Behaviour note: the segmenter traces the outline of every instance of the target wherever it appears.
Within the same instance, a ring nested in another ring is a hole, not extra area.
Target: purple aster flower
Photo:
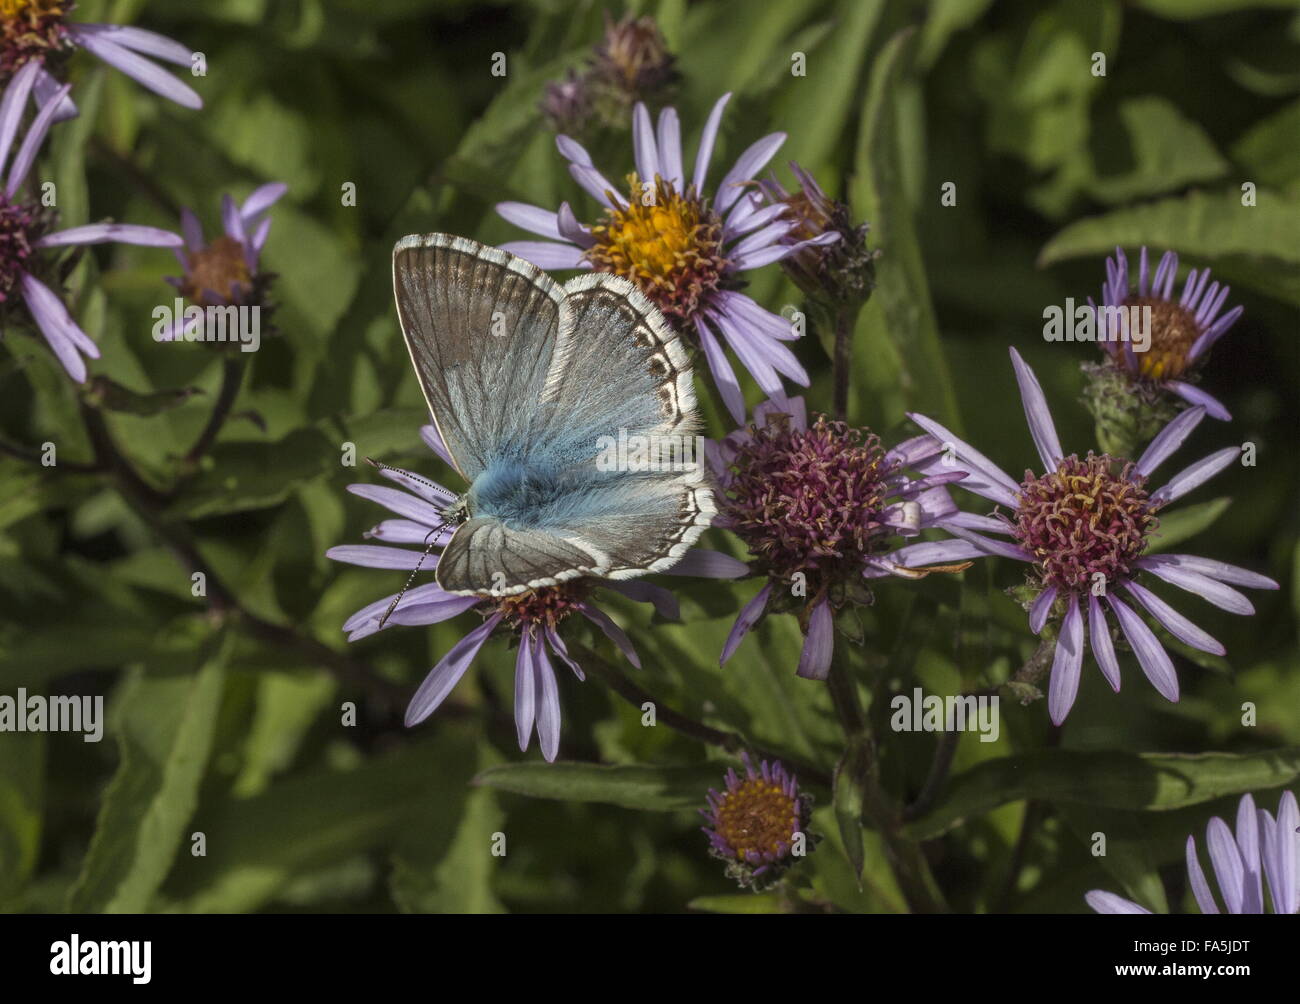
[[[1221,656],[1226,652],[1220,643],[1140,582],[1140,572],[1184,589],[1227,611],[1245,615],[1255,612],[1251,602],[1232,586],[1275,590],[1279,585],[1269,578],[1224,562],[1183,554],[1145,554],[1148,539],[1158,526],[1157,513],[1236,461],[1241,447],[1227,447],[1193,464],[1153,491],[1147,483],[1153,472],[1174,453],[1207,412],[1199,405],[1179,414],[1152,441],[1136,463],[1109,455],[1064,456],[1044,395],[1035,375],[1012,347],[1011,354],[1031,435],[1044,468],[1041,476],[1027,470],[1019,484],[979,452],[932,419],[912,413],[910,417],[948,449],[971,474],[961,485],[1006,509],[989,517],[961,513],[939,524],[971,546],[968,556],[997,555],[1029,563],[1031,583],[1038,592],[1029,609],[1030,628],[1040,634],[1053,615],[1062,615],[1048,693],[1049,715],[1057,726],[1064,720],[1076,698],[1085,646],[1089,644],[1105,679],[1118,692],[1121,679],[1112,636],[1111,617],[1118,625],[1151,683],[1171,702],[1179,699],[1178,679],[1167,651],[1130,603],[1145,609],[1170,634],[1195,649]],[[976,531],[1008,535],[1012,541],[995,540]],[[935,471],[934,460],[919,469]]]
[[[1295,794],[1289,791],[1282,794],[1276,819],[1266,810],[1257,810],[1251,794],[1244,795],[1239,803],[1235,836],[1226,822],[1218,816],[1211,819],[1206,829],[1206,843],[1219,891],[1228,914],[1300,914],[1300,815]],[[1189,882],[1201,914],[1216,914],[1221,912],[1201,864],[1194,835],[1187,836],[1186,859]],[[1095,912],[1106,914],[1150,914],[1149,909],[1105,890],[1092,890],[1084,897]]]
[[[260,257],[271,228],[270,209],[287,191],[287,184],[276,182],[265,184],[254,190],[241,206],[227,193],[222,198],[223,234],[210,242],[205,240],[201,224],[194,212],[187,207],[180,211],[184,248],[176,247],[175,254],[183,269],[181,277],[168,277],[167,281],[192,303],[200,306],[255,305],[265,307],[267,287],[273,275],[260,271]],[[162,340],[172,340],[188,323],[179,317]]]
[[[811,799],[799,791],[796,777],[779,762],[762,760],[756,768],[748,754],[741,754],[745,776],[730,768],[725,775],[725,790],[710,789],[707,796],[708,808],[699,810],[709,824],[701,829],[709,838],[711,855],[728,863],[728,875],[741,885],[758,891],[770,885],[780,873],[808,850],[812,842],[807,833],[811,815]]]
[[[99,348],[74,320],[60,296],[49,287],[57,281],[52,256],[37,254],[45,250],[110,242],[173,248],[182,244],[179,236],[154,227],[112,223],[100,223],[53,231],[54,215],[34,197],[24,197],[20,192],[69,85],[58,88],[41,105],[11,162],[10,155],[26,102],[34,86],[39,65],[29,62],[18,71],[0,99],[0,174],[8,164],[8,171],[0,198],[0,307],[7,321],[14,305],[20,301],[69,375],[78,382],[85,382],[87,371],[84,358],[99,358]]]
[[[978,555],[969,543],[961,540],[917,543],[890,551],[898,537],[913,537],[955,515],[957,511],[944,485],[966,477],[964,471],[950,470],[913,480],[903,471],[939,458],[939,446],[928,436],[916,437],[887,452],[874,434],[819,416],[810,426],[802,398],[764,403],[755,409],[753,423],[717,443],[706,442],[706,455],[719,486],[717,525],[730,529],[743,539],[768,582],[741,611],[719,658],[725,664],[745,636],[767,612],[795,612],[806,637],[797,675],[825,680],[833,653],[834,613],[847,603],[871,603],[871,594],[862,580],[891,575],[917,579],[933,571],[958,571],[966,565],[921,568]]]
[[[602,220],[589,226],[580,224],[567,202],[556,212],[513,201],[497,204],[501,217],[549,240],[506,243],[501,247],[546,269],[592,269],[622,275],[635,283],[681,332],[694,334],[729,410],[738,423],[745,418],[744,398],[722,345],[727,345],[768,395],[783,398],[782,375],[806,387],[809,378],[785,342],[798,337],[786,320],[765,310],[738,290],[740,273],[782,260],[807,245],[833,242],[837,235],[827,234],[791,244],[782,240],[797,224],[785,217],[785,205],[766,205],[762,193],[750,183],[784,141],[784,133],[773,133],[750,145],[723,177],[712,200],[705,195],[707,174],[728,93],[715,104],[703,131],[689,184],[684,168],[678,114],[673,107],[662,109],[656,129],[644,104],[636,104],[633,117],[635,173],[629,176],[630,197],[626,201],[595,167],[587,150],[568,136],[557,136],[558,151],[568,160],[571,176],[605,208]]]
[[[854,224],[847,205],[830,198],[811,175],[794,161],[788,164],[800,187],[794,192],[788,192],[773,175],[759,185],[770,204],[785,206],[784,218],[796,224],[780,242],[801,247],[780,262],[782,269],[808,297],[835,305],[864,303],[875,286],[874,263],[877,253],[865,250],[869,223]],[[829,234],[824,243],[815,243],[814,238]]]
[[[0,85],[7,84],[28,64],[35,68],[34,96],[41,106],[58,90],[63,61],[73,49],[82,48],[110,64],[158,95],[189,108],[200,109],[203,103],[196,92],[145,57],[152,57],[184,67],[192,65],[193,53],[181,44],[149,30],[112,24],[81,24],[67,20],[76,3],[71,0],[11,0],[0,7]],[[58,102],[55,122],[77,115],[77,109],[65,93]]]
[[[1244,312],[1240,305],[1223,312],[1231,287],[1210,281],[1210,268],[1189,270],[1181,295],[1176,297],[1174,287],[1179,257],[1172,251],[1165,251],[1152,277],[1149,273],[1148,249],[1141,247],[1136,289],[1132,289],[1125,251],[1117,247],[1115,257],[1106,259],[1107,277],[1102,290],[1103,307],[1151,308],[1150,344],[1146,351],[1135,351],[1132,339],[1120,337],[1126,333],[1120,315],[1098,313],[1098,337],[1114,364],[1134,378],[1152,387],[1169,390],[1193,405],[1201,405],[1211,417],[1226,421],[1232,417],[1219,401],[1184,378],[1192,376],[1208,351]]]
[[[352,642],[392,625],[422,626],[441,622],[472,609],[484,619],[434,666],[410,702],[405,717],[406,726],[416,725],[434,712],[458,682],[493,632],[513,632],[518,638],[515,684],[515,713],[520,749],[526,751],[535,725],[544,757],[552,762],[558,753],[561,715],[552,656],[570,668],[582,680],[582,668],[572,659],[558,629],[560,624],[574,613],[586,618],[607,636],[633,666],[640,668],[639,657],[623,630],[595,604],[595,590],[608,589],[639,602],[650,602],[661,615],[674,620],[678,615],[678,602],[669,590],[643,580],[611,580],[584,578],[507,597],[453,595],[432,581],[383,598],[359,610],[342,625]],[[350,485],[348,491],[388,508],[395,516],[376,525],[365,536],[383,543],[333,547],[326,554],[334,560],[360,566],[409,571],[408,587],[420,570],[434,570],[438,557],[426,558],[428,549],[445,546],[453,534],[446,514],[458,501],[455,493],[416,474],[386,465],[376,465],[380,473],[404,490],[365,484]],[[729,578],[745,574],[745,565],[720,553],[694,549],[665,574]],[[421,428],[422,440],[449,465],[454,464],[434,425]]]

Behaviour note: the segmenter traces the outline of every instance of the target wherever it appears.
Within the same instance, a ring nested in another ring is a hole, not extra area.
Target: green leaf
[[[474,763],[472,739],[466,732],[443,723],[436,741],[415,743],[386,755],[376,756],[351,769],[319,769],[275,783],[253,799],[228,798],[206,806],[192,824],[207,835],[207,857],[183,857],[167,889],[177,909],[187,912],[243,912],[258,909],[298,877],[348,860],[362,850],[393,848],[399,841],[420,835],[412,826],[431,807],[454,807],[447,824],[454,825],[454,809],[465,790],[466,765]]]
[[[1222,497],[1160,514],[1158,530],[1150,539],[1145,553],[1156,553],[1169,550],[1173,546],[1202,532],[1214,523],[1231,505],[1232,498]]]
[[[724,894],[696,897],[687,904],[688,909],[721,914],[778,914],[784,912],[782,896],[776,892],[766,893],[740,893]]]
[[[870,749],[869,743],[860,735],[852,739],[833,775],[833,807],[844,849],[855,879],[860,879],[863,868],[865,851],[863,841],[862,817],[864,805],[863,777],[869,765]]]
[[[698,808],[704,805],[707,791],[718,784],[722,772],[715,763],[682,767],[612,766],[568,762],[543,763],[531,762],[493,766],[474,777],[474,784],[534,797],[584,802],[598,802],[651,811],[670,811]]]
[[[1295,141],[1300,132],[1300,99],[1257,122],[1237,141],[1232,151],[1234,158],[1246,168],[1245,177],[1261,186],[1285,187],[1300,178],[1300,145]]]
[[[260,674],[257,680],[256,709],[244,748],[244,760],[241,771],[232,789],[237,796],[248,797],[259,793],[265,789],[274,775],[286,769],[291,763],[310,727],[337,692],[337,682],[327,671],[321,670],[307,673],[268,672]]]
[[[1182,197],[1165,199],[1079,220],[1063,229],[1044,246],[1037,261],[1041,267],[1080,256],[1105,256],[1117,246],[1136,248],[1144,244],[1157,249],[1174,248],[1191,259],[1214,264],[1216,277],[1232,282],[1245,284],[1293,303],[1300,303],[1300,244],[1294,237],[1300,230],[1300,198],[1261,188],[1256,191],[1256,205],[1243,205],[1240,188],[1213,194],[1196,191]]]
[[[1255,754],[1143,754],[1119,752],[1088,752],[1050,749],[982,762],[970,770],[954,777],[937,805],[927,815],[907,827],[914,838],[925,839],[936,837],[967,819],[1004,804],[1028,798],[1130,810],[1171,810],[1232,795],[1293,783],[1300,775],[1300,747]]]
[[[1193,183],[1203,183],[1223,176],[1229,167],[1202,128],[1184,116],[1173,103],[1162,97],[1146,96],[1121,102],[1118,111],[1130,150],[1120,161],[1133,164],[1130,170],[1118,175],[1096,175],[1086,188],[1090,194],[1104,202],[1123,202],[1139,197],[1173,192]],[[1103,154],[1093,166],[1094,173],[1113,158]]]
[[[1091,848],[1096,846],[1096,835],[1104,837],[1104,853],[1096,856],[1102,866],[1124,886],[1129,895],[1142,905],[1156,913],[1168,913],[1169,909],[1163,884],[1158,872],[1159,857],[1154,851],[1149,828],[1143,825],[1143,818],[1138,814],[1074,805],[1061,806],[1062,816],[1080,840]]]
[[[493,892],[493,882],[500,859],[492,854],[493,835],[503,831],[505,816],[499,806],[496,792],[481,786],[462,798],[463,808],[458,822],[446,802],[428,805],[406,836],[405,845],[395,853],[390,887],[395,900],[403,911],[440,914],[477,914],[502,913],[506,910]],[[498,759],[486,747],[480,754],[481,759]]]
[[[184,831],[197,804],[199,786],[205,772],[221,702],[227,660],[234,636],[227,634],[213,640],[207,660],[193,676],[149,678],[137,673],[129,678],[114,714],[122,763],[105,793],[96,829],[78,884],[70,894],[69,907],[74,912],[142,912],[148,908],[186,836]]]
[[[44,798],[46,755],[46,735],[42,733],[22,733],[0,732],[0,911],[10,912],[11,905],[36,866],[41,841]]]
[[[885,6],[878,0],[856,0],[842,8],[828,41],[822,48],[807,54],[806,77],[791,77],[774,112],[774,121],[789,123],[792,153],[810,170],[818,171],[841,141],[853,114],[853,100],[859,89],[857,84],[868,55],[871,34]]]
[[[285,500],[297,484],[323,472],[340,457],[339,447],[317,429],[301,428],[273,443],[238,442],[217,444],[212,453],[210,465],[183,488],[170,508],[171,514],[191,519],[271,507]]]
[[[1243,11],[1264,8],[1277,8],[1284,9],[1294,7],[1294,0],[1134,0],[1134,6],[1145,9],[1161,17],[1173,20],[1191,20],[1239,11]]]
[[[877,262],[877,290],[863,313],[862,325],[881,327],[898,349],[904,365],[901,381],[911,407],[946,420],[959,435],[962,427],[947,362],[941,347],[922,254],[905,194],[900,154],[901,142],[896,95],[903,82],[911,79],[915,34],[911,28],[894,35],[882,52],[872,70],[855,161],[857,175],[851,195],[855,214],[872,222],[871,243],[887,251]],[[857,407],[865,407],[867,395],[859,386]],[[855,370],[861,372],[870,369],[860,358]],[[881,425],[893,424],[887,415]]]

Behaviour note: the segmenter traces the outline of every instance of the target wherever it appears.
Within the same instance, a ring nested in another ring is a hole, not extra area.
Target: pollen
[[[67,0],[0,0],[0,81],[6,81],[29,60],[37,59],[43,62],[51,55],[66,51],[68,46],[64,21],[73,4]]]
[[[1133,563],[1144,551],[1148,535],[1157,528],[1156,508],[1145,488],[1145,479],[1133,474],[1133,465],[1090,453],[1084,461],[1073,455],[1063,459],[1056,470],[1038,477],[1028,472],[1019,492],[1015,531],[1018,540],[1034,557],[1044,585],[1069,590],[1089,588],[1099,573],[1110,584],[1129,574]]]
[[[242,292],[252,288],[253,278],[248,267],[243,246],[231,236],[223,235],[199,251],[186,252],[187,268],[180,290],[191,302],[204,306],[222,305],[240,299]]]
[[[22,276],[28,269],[28,263],[33,253],[33,244],[43,230],[37,211],[19,204],[8,203],[0,196],[0,304],[9,299]]]
[[[806,430],[795,429],[783,416],[770,416],[765,427],[753,429],[753,434],[734,460],[735,473],[723,504],[732,527],[774,576],[789,581],[795,572],[813,572],[828,578],[846,570],[856,574],[864,558],[878,552],[894,532],[881,522],[889,490],[886,478],[893,472],[876,435],[821,416]]]
[[[628,278],[671,319],[689,322],[712,292],[718,289],[727,264],[722,252],[722,222],[709,206],[690,189],[684,194],[676,192],[673,186],[656,175],[654,186],[643,185],[635,174],[628,177],[631,196],[626,207],[606,209],[604,219],[590,230],[596,243],[584,253],[596,271],[610,272]]]
[[[1125,307],[1151,308],[1150,345],[1147,352],[1134,352],[1141,375],[1151,380],[1176,379],[1189,367],[1188,354],[1203,329],[1197,322],[1192,312],[1178,303],[1151,297],[1131,297],[1125,300]]]
[[[552,628],[579,609],[587,594],[587,590],[580,580],[540,588],[500,599],[496,604],[496,611],[502,614],[508,624],[522,628]]]

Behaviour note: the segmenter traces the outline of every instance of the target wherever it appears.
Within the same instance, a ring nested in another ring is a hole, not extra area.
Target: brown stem
[[[0,453],[20,460],[44,466],[42,452],[35,449],[0,440]],[[57,472],[60,469],[77,473],[98,473],[101,469],[97,464],[72,461],[61,461],[45,469]]]
[[[842,307],[836,311],[834,322],[834,347],[833,370],[834,379],[833,398],[833,406],[835,417],[843,422],[847,419],[848,401],[851,369],[852,337],[860,306],[856,305],[851,307]]]
[[[243,364],[241,359],[229,357],[223,363],[221,386],[212,411],[204,428],[184,458],[187,465],[193,466],[206,455],[213,445],[224,424],[237,397],[241,386],[243,374]]]

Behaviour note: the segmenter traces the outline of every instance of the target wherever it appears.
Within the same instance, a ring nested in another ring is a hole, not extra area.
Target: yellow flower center
[[[788,850],[799,827],[799,810],[797,799],[785,793],[779,783],[756,777],[745,780],[736,789],[723,792],[721,804],[717,810],[715,832],[734,850],[737,860],[746,861],[752,852],[765,857],[780,856],[782,844]]]
[[[23,65],[33,58],[44,59],[46,55],[65,48],[63,21],[72,6],[67,0],[0,0],[0,81],[6,81]]]
[[[237,282],[246,290],[252,286],[252,277],[245,260],[243,246],[229,235],[223,235],[198,252],[186,252],[188,268],[180,290],[191,302],[204,306],[223,304],[233,299],[232,289]],[[216,295],[215,301],[208,293]]]
[[[722,223],[715,213],[690,189],[683,195],[657,175],[653,186],[642,184],[634,173],[628,177],[631,195],[625,207],[606,209],[604,219],[590,230],[596,242],[585,254],[596,270],[617,274],[629,279],[670,318],[689,322],[709,293],[718,288],[727,263],[721,252]]]
[[[1192,312],[1177,303],[1149,297],[1129,297],[1124,306],[1151,307],[1150,344],[1148,351],[1134,353],[1141,375],[1153,380],[1175,379],[1184,373],[1188,366],[1187,354],[1202,331]]]

